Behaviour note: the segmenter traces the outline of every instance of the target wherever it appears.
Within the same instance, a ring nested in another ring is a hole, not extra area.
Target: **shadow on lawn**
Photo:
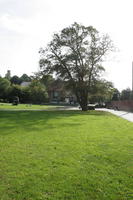
[[[82,125],[82,121],[80,120],[71,119],[71,121],[68,121],[69,117],[75,117],[87,115],[88,116],[101,116],[108,115],[108,113],[101,111],[90,111],[86,112],[78,111],[12,111],[1,111],[0,114],[0,135],[6,135],[10,134],[17,133],[19,134],[19,130],[23,130],[24,134],[29,131],[33,131],[35,132],[39,131],[43,129],[50,129],[59,128],[61,127],[66,128],[74,126],[76,127]],[[61,119],[64,119],[62,122]],[[56,122],[52,121],[55,120],[56,120]]]

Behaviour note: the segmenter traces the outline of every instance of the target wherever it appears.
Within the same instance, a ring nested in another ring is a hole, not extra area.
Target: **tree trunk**
[[[88,103],[88,99],[87,101],[86,97],[82,97],[81,100],[80,105],[82,109],[82,111],[87,111],[88,109],[88,105],[87,107]]]
[[[83,91],[76,92],[76,94],[77,100],[81,107],[82,111],[87,111],[88,109],[88,92],[81,90]]]

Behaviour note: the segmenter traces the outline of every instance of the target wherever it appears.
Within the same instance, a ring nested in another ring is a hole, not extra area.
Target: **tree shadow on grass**
[[[89,111],[85,112],[81,111],[12,111],[1,111],[0,114],[0,135],[6,135],[16,133],[20,134],[19,133],[22,131],[25,135],[25,133],[30,131],[37,132],[42,130],[43,129],[45,130],[58,128],[63,127],[63,128],[74,127],[74,126],[77,127],[82,125],[82,121],[78,120],[75,120],[75,118],[68,121],[69,117],[75,117],[87,115],[88,116],[93,116],[91,115],[98,116],[104,116],[109,114],[107,112],[99,111]]]

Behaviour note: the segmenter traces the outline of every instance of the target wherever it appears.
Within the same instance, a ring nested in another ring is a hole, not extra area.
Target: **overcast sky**
[[[104,65],[106,69],[106,74],[105,72],[106,79],[113,82],[115,87],[121,90],[132,86],[132,80],[131,72],[132,74],[133,47],[133,0],[63,0],[0,0],[0,73],[3,77],[7,70],[11,70],[11,75],[21,75],[26,72],[29,75],[39,70],[39,56],[38,52],[40,47],[45,47],[51,39],[54,32],[57,32],[75,22],[80,23],[86,26],[93,25],[100,33],[108,33],[113,41],[118,50],[110,55]]]

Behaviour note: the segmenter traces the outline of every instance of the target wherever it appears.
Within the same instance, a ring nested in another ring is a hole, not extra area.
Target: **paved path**
[[[103,108],[100,108],[96,110],[106,111],[118,116],[123,118],[131,122],[133,122],[133,113],[124,111],[118,111],[116,110]]]

